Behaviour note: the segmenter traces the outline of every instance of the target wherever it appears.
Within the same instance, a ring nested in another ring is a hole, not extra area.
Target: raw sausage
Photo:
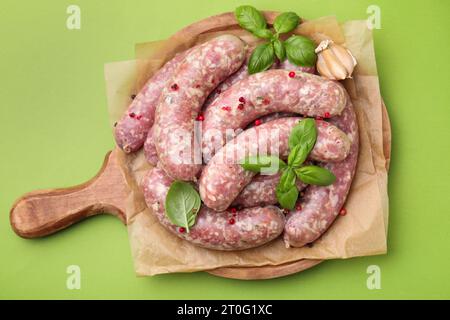
[[[253,48],[250,45],[247,50],[248,53],[244,62],[241,68],[218,85],[208,97],[203,106],[204,109],[209,105],[223,92],[237,82],[248,77],[248,61]],[[148,161],[151,165],[155,166],[158,160],[157,157],[156,148],[153,141],[153,136],[150,129],[144,144],[145,155]],[[283,69],[291,71],[298,71],[315,74],[315,67],[305,67],[293,65],[287,59],[283,62],[279,63],[275,63],[273,68],[278,69]],[[283,117],[289,113],[274,113],[263,117],[260,119],[263,123]],[[296,116],[292,112],[289,116]]]
[[[272,121],[246,130],[224,146],[203,169],[199,183],[199,189],[202,200],[209,208],[219,211],[226,210],[240,192],[251,180],[255,174],[242,168],[238,161],[250,155],[277,155],[282,158],[286,158],[288,154],[288,139],[292,129],[302,118],[290,117]],[[317,121],[317,129],[318,135],[316,143],[310,155],[311,160],[331,161],[340,161],[347,156],[350,145],[348,137],[340,130],[324,121]]]
[[[330,119],[331,122],[345,132],[351,141],[351,146],[349,154],[346,159],[340,162],[330,163],[325,163],[324,167],[333,172],[336,177],[336,181],[331,185],[326,187],[320,186],[310,186],[306,191],[304,197],[299,200],[301,206],[301,210],[293,210],[288,215],[284,235],[284,239],[286,246],[301,247],[316,240],[326,231],[336,218],[344,203],[350,188],[355,171],[358,157],[359,141],[358,128],[355,114],[350,99],[348,98],[346,107],[340,116]]]
[[[201,247],[218,250],[241,250],[259,246],[264,244],[276,238],[282,233],[284,225],[285,219],[284,215],[280,209],[274,206],[258,207],[245,209],[238,211],[234,214],[230,212],[216,212],[204,206],[200,210],[195,224],[188,233],[171,223],[166,216],[164,208],[165,199],[169,188],[173,180],[166,175],[164,171],[157,167],[150,170],[142,181],[142,185],[146,202],[149,208],[151,208],[161,224],[167,229],[179,237]]]
[[[238,70],[223,81],[213,90],[206,100],[202,107],[202,108],[206,108],[219,94],[227,89],[232,85],[240,80],[245,79],[248,75],[248,69],[247,65],[250,54],[247,54],[246,59],[242,65]],[[158,161],[156,147],[153,141],[153,136],[150,128],[144,146],[145,156],[148,162],[154,167]],[[247,50],[248,53],[251,53],[252,48],[249,46]]]
[[[194,135],[194,122],[206,98],[214,88],[231,74],[238,70],[245,58],[245,43],[237,37],[232,35],[222,35],[192,49],[186,56],[184,60],[177,69],[174,76],[164,89],[156,111],[156,116],[153,134],[159,160],[166,173],[173,178],[183,180],[194,180],[201,169],[201,148],[196,146],[198,142]]]
[[[292,71],[298,71],[312,74],[316,74],[316,70],[315,66],[297,66],[289,61],[287,58],[285,61],[277,63],[276,69],[282,69]]]
[[[218,86],[208,97],[203,107],[204,109],[211,104],[220,94],[239,81],[249,76],[248,71],[248,62],[252,52],[255,46],[249,46],[247,51],[248,53],[245,61],[241,68],[236,72],[229,77]],[[283,62],[278,62],[273,65],[271,69],[282,69],[292,71],[298,71],[313,74],[316,72],[315,67],[311,67],[297,66],[291,63],[287,59]]]
[[[115,128],[115,138],[117,145],[127,153],[136,151],[142,147],[147,136],[148,131],[152,126],[154,122],[154,116],[157,103],[164,87],[169,80],[173,75],[176,69],[184,59],[185,53],[180,53],[170,60],[150,78],[144,86],[133,100],[126,112],[118,122]]]
[[[243,79],[248,77],[248,62],[252,52],[255,46],[247,46],[247,52],[245,60],[242,65],[238,70],[223,81],[213,90],[204,103],[203,108],[204,109],[212,103],[219,95],[230,87],[235,83]]]
[[[272,121],[278,119],[288,117],[298,117],[298,114],[285,112],[275,112],[277,113],[272,113],[264,116],[258,119],[260,124]],[[255,126],[255,123],[251,123],[246,127],[249,128]]]
[[[158,156],[156,151],[156,147],[154,143],[153,132],[153,126],[149,131],[147,137],[147,138],[144,144],[144,153],[145,157],[149,164],[153,165],[151,166],[155,166],[158,162]]]
[[[206,161],[228,141],[236,135],[236,130],[245,128],[251,122],[265,115],[275,112],[291,112],[314,117],[318,116],[327,118],[340,114],[345,106],[346,100],[344,89],[336,82],[303,72],[295,72],[284,70],[270,70],[252,75],[236,83],[217,98],[204,112],[203,131],[203,154]]]

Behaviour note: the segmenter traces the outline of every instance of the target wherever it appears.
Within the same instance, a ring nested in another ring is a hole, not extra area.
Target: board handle
[[[77,186],[66,188],[35,191],[24,195],[16,200],[10,211],[10,222],[15,233],[24,238],[35,238],[52,234],[90,216],[102,213],[107,213],[117,216],[123,223],[127,224],[124,206],[127,194],[127,187],[126,180],[118,164],[116,155],[118,151],[115,150],[107,153],[102,167],[95,177],[84,183]]]

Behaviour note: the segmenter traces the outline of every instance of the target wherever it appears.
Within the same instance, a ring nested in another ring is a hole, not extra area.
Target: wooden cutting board
[[[84,183],[70,188],[39,190],[23,195],[13,205],[10,212],[10,220],[13,230],[20,236],[26,238],[35,238],[50,235],[90,216],[105,213],[116,215],[126,226],[127,220],[125,212],[125,202],[128,192],[128,185],[116,159],[117,149],[107,153],[102,167],[96,176]],[[280,277],[299,272],[319,264],[322,260],[304,259],[276,266],[246,267],[226,267],[208,271],[214,275],[229,278],[250,280],[255,279],[267,279]],[[237,25],[232,13],[226,13],[208,18],[188,26],[177,33],[172,37],[182,38],[184,37],[191,38],[193,34],[198,35],[211,31],[216,31]],[[391,129],[387,111],[384,102],[382,106],[383,117],[384,148],[386,159],[390,159],[391,149]],[[278,12],[263,12],[269,24],[272,24]]]

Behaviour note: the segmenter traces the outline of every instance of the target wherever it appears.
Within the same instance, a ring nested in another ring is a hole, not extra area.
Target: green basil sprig
[[[235,15],[238,22],[241,27],[253,33],[259,30],[266,29],[266,21],[261,12],[260,12],[253,7],[248,5],[244,5],[235,9]]]
[[[290,167],[295,168],[300,167],[304,162],[309,153],[306,146],[304,145],[299,144],[294,146],[294,147],[290,152],[288,156],[288,163]]]
[[[293,209],[297,201],[299,193],[296,184],[297,178],[307,184],[326,186],[334,183],[336,178],[333,173],[326,169],[314,165],[302,166],[315,145],[317,137],[317,129],[314,119],[308,118],[300,121],[292,130],[289,137],[289,144],[290,152],[288,156],[287,163],[275,156],[253,156],[247,157],[242,161],[241,166],[245,169],[254,172],[264,172],[275,173],[281,170],[281,175],[280,180],[275,190],[278,201],[282,207],[291,210]]]
[[[190,228],[195,224],[196,217],[201,205],[200,197],[198,193],[191,184],[181,181],[174,181],[169,188],[165,201],[165,209],[168,219],[174,224],[180,227],[184,227],[188,233]]]
[[[278,39],[276,39],[272,42],[274,50],[276,56],[280,61],[284,61],[286,58],[286,50],[284,45],[282,41]]]
[[[286,12],[281,14],[275,18],[273,26],[277,34],[285,33],[289,32],[293,30],[298,26],[300,22],[300,18],[299,17],[296,13],[292,12]]]
[[[292,210],[296,203],[298,196],[299,192],[296,186],[296,174],[294,170],[290,166],[283,171],[280,180],[276,188],[276,196],[278,201],[282,207]]]
[[[290,62],[296,65],[309,66],[314,66],[316,62],[317,57],[315,51],[315,45],[313,41],[303,36],[294,35],[285,41],[286,52],[288,59]]]
[[[316,127],[315,120],[310,118],[306,118],[293,128],[289,137],[288,144],[291,151],[297,145],[305,145],[307,154],[309,154],[313,148],[315,144],[317,136],[317,131]]]
[[[254,70],[264,71],[270,68],[274,61],[275,56],[274,55],[274,46],[270,43],[265,43],[256,47],[252,53],[249,60],[248,69],[250,73],[255,73],[249,70],[255,71]]]
[[[316,55],[314,42],[307,38],[297,35],[293,35],[285,41],[280,40],[280,35],[286,33],[293,31],[300,23],[300,18],[295,12],[285,12],[276,17],[273,24],[274,32],[267,28],[267,23],[262,13],[252,6],[244,5],[235,9],[235,16],[240,26],[259,38],[265,39],[270,41],[255,48],[249,60],[248,71],[251,74],[267,70],[274,62],[276,57],[282,62],[287,58],[292,63],[299,66],[311,66],[315,64],[317,56]]]
[[[304,183],[316,185],[325,186],[332,184],[336,179],[335,175],[326,169],[317,166],[312,165],[308,166],[305,166],[295,169],[295,172],[298,178],[304,182]]]
[[[258,29],[253,32],[254,35],[260,38],[267,39],[271,39],[273,36],[272,32],[268,29]]]

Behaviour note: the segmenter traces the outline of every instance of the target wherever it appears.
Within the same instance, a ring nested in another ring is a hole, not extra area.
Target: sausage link
[[[203,131],[203,139],[202,144],[205,161],[209,160],[225,143],[236,135],[236,130],[245,128],[251,122],[265,115],[276,112],[292,112],[309,116],[329,117],[340,114],[345,106],[346,100],[344,89],[335,82],[308,73],[298,72],[293,75],[287,70],[270,70],[252,75],[236,83],[217,98],[204,112]]]
[[[209,207],[220,212],[227,209],[240,192],[252,179],[255,173],[243,169],[239,162],[245,157],[251,155],[277,155],[282,158],[286,158],[288,154],[288,139],[292,129],[297,125],[301,118],[292,117],[275,120],[246,130],[224,146],[203,169],[199,183],[199,189],[202,200]],[[324,161],[333,160],[338,161],[344,159],[348,154],[350,143],[348,137],[340,130],[324,121],[318,121],[317,130],[318,134],[316,143],[310,155],[310,159]]]
[[[240,68],[236,72],[232,74],[218,85],[209,95],[204,104],[202,108],[205,109],[223,92],[225,91],[234,84],[241,80],[242,80],[248,77],[248,62],[252,52],[255,46],[247,46],[247,52],[245,60]]]
[[[151,77],[133,100],[125,113],[117,123],[115,130],[115,138],[117,145],[127,153],[134,152],[141,148],[145,141],[148,132],[154,123],[155,109],[163,88],[173,75],[176,69],[184,59],[186,53],[180,53],[170,60]]]
[[[247,52],[248,52],[246,60],[239,70],[233,74],[220,84],[208,97],[203,107],[205,108],[208,106],[223,92],[239,81],[249,76],[248,71],[248,62],[252,52],[255,46],[249,46]],[[296,71],[308,73],[315,74],[316,71],[314,66],[312,67],[297,66],[291,63],[287,59],[283,62],[278,62],[273,65],[271,69],[282,69],[292,71]]]
[[[164,86],[173,75],[175,70],[183,60],[188,51],[177,54],[174,58],[169,61],[149,79],[130,105],[123,117],[117,123],[115,130],[115,138],[118,146],[128,153],[138,150],[142,145],[144,140],[148,144],[147,148],[149,157],[148,159],[151,164],[155,165],[156,148],[147,134],[153,125],[156,106]],[[247,63],[250,55],[247,55],[246,61],[238,71],[231,75],[216,88],[209,96],[203,107],[207,107],[219,94],[227,89],[232,85],[248,76],[248,70]],[[286,61],[275,66],[279,69],[298,70],[305,72],[315,73],[314,67],[300,67],[290,64],[287,59]],[[129,115],[135,115],[133,118]],[[248,52],[251,53],[250,47]]]
[[[144,145],[144,153],[145,157],[149,164],[153,165],[151,166],[155,166],[158,162],[158,157],[155,144],[154,145],[153,130],[153,126],[149,131],[146,139]]]
[[[157,167],[150,170],[143,179],[142,183],[146,204],[151,208],[161,224],[168,230],[177,236],[195,245],[211,249],[220,250],[241,250],[256,247],[264,244],[276,238],[282,233],[284,225],[285,219],[284,215],[280,209],[274,206],[250,208],[237,211],[235,216],[228,212],[216,212],[204,206],[203,206],[198,214],[195,225],[191,228],[189,233],[185,232],[180,232],[180,229],[169,221],[165,213],[164,205],[166,196],[169,188],[173,180],[166,175],[164,171]]]
[[[288,117],[298,117],[298,114],[285,112],[275,112],[277,113],[272,113],[264,116],[258,119],[260,124],[265,123],[278,119]],[[246,127],[249,128],[255,126],[255,123],[251,123]]]
[[[315,66],[297,66],[289,61],[287,58],[286,60],[282,62],[278,62],[277,66],[275,67],[278,69],[283,69],[285,70],[297,72],[297,71],[312,74],[316,74],[316,70]]]
[[[288,215],[284,235],[284,239],[286,246],[301,247],[316,240],[329,228],[337,216],[345,201],[351,185],[355,172],[358,156],[359,142],[358,127],[355,114],[350,99],[347,99],[347,105],[343,112],[340,116],[331,119],[330,122],[337,126],[346,133],[351,142],[350,152],[346,159],[340,162],[330,163],[325,163],[324,167],[333,172],[336,177],[336,181],[331,185],[326,187],[316,186],[310,186],[306,191],[304,197],[300,199],[301,205],[301,211],[293,210]]]
[[[206,108],[219,94],[227,89],[232,85],[237,82],[247,77],[248,77],[248,68],[247,66],[250,55],[252,48],[249,46],[247,50],[247,54],[246,59],[240,68],[236,72],[232,74],[218,85],[211,93],[206,100],[202,107],[202,108]],[[147,160],[151,165],[155,166],[158,160],[156,149],[153,139],[152,130],[150,129],[145,142],[144,146],[145,156]]]
[[[197,156],[196,140],[194,136],[194,121],[200,109],[208,95],[216,86],[230,75],[239,69],[245,58],[245,46],[243,41],[232,35],[222,35],[192,49],[186,56],[184,60],[177,69],[174,76],[165,87],[160,101],[157,108],[154,131],[154,140],[159,160],[166,173],[173,178],[183,180],[194,180],[201,169],[201,154]]]

